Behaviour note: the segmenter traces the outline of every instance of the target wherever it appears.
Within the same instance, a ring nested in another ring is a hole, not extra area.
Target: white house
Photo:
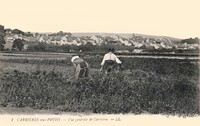
[[[39,42],[45,42],[44,38],[42,36],[39,38]]]
[[[140,53],[144,50],[140,49],[135,49],[131,52],[136,53]]]
[[[122,38],[119,38],[119,41],[123,44],[128,45],[126,46],[131,46],[133,44],[130,43],[128,43],[130,42],[126,40],[122,40]]]

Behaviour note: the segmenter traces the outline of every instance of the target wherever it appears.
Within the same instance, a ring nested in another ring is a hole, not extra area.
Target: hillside
[[[17,29],[11,29],[7,28],[5,29],[2,25],[1,30],[1,31],[4,35],[4,37],[6,44],[4,44],[5,49],[11,49],[12,44],[15,39],[23,39],[26,43],[26,47],[41,43],[60,45],[73,45],[78,46],[88,44],[88,43],[94,45],[111,44],[121,46],[129,46],[133,48],[134,49],[157,49],[155,50],[162,49],[172,49],[174,48],[178,50],[179,49],[186,50],[190,49],[194,50],[199,48],[199,41],[197,37],[197,43],[195,37],[195,42],[189,43],[190,39],[185,39],[184,41],[180,40],[182,39],[165,36],[160,36],[150,35],[131,33],[75,33],[65,32],[61,31],[56,33],[43,33],[25,32],[21,30]]]
[[[123,38],[128,38],[126,39],[131,38],[134,36],[140,36],[144,38],[150,38],[159,39],[163,39],[163,38],[172,40],[176,41],[180,41],[182,39],[166,36],[162,36],[148,35],[143,34],[131,33],[72,33],[74,36],[79,37],[86,36],[90,37],[95,35],[108,36],[112,36],[117,35]]]

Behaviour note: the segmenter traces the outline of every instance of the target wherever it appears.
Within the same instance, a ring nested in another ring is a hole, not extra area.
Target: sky
[[[169,36],[179,38],[200,37],[200,0],[0,0],[0,25],[2,25],[6,28],[10,28],[12,29],[17,28],[24,31],[37,32],[56,32],[60,31],[69,32],[96,32],[119,33],[135,33],[151,35],[165,36]]]

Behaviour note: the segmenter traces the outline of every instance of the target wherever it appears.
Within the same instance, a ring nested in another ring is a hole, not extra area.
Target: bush
[[[171,114],[190,115],[199,114],[199,91],[197,82],[191,81],[186,78],[172,79],[160,78],[162,77],[151,73],[144,74],[143,70],[130,73],[129,75],[121,72],[119,73],[113,73],[107,76],[104,76],[100,74],[95,74],[88,78],[81,79],[76,82],[68,82],[66,78],[64,78],[62,74],[52,71],[48,73],[45,71],[38,71],[27,73],[14,70],[14,72],[5,74],[2,78],[3,87],[1,90],[1,104],[5,106],[9,105],[17,107],[27,107],[39,109],[53,109],[70,112],[88,112],[86,111],[97,113],[133,113],[137,114],[144,113],[150,113]]]

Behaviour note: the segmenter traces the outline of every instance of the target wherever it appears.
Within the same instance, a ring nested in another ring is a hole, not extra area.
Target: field
[[[70,59],[72,54],[52,53],[32,53],[22,54],[0,53],[0,83],[1,89],[0,102],[2,107],[32,108],[36,110],[54,110],[64,112],[78,112],[101,113],[129,113],[138,114],[147,113],[151,114],[182,115],[190,116],[199,115],[199,59],[174,59],[156,58],[120,57],[123,63],[123,69],[119,71],[114,72],[108,76],[104,76],[101,72],[99,72],[102,55],[80,55],[86,61],[90,64],[90,75],[88,78],[82,79],[76,82],[72,80],[68,80],[74,73],[74,69],[71,64]]]

